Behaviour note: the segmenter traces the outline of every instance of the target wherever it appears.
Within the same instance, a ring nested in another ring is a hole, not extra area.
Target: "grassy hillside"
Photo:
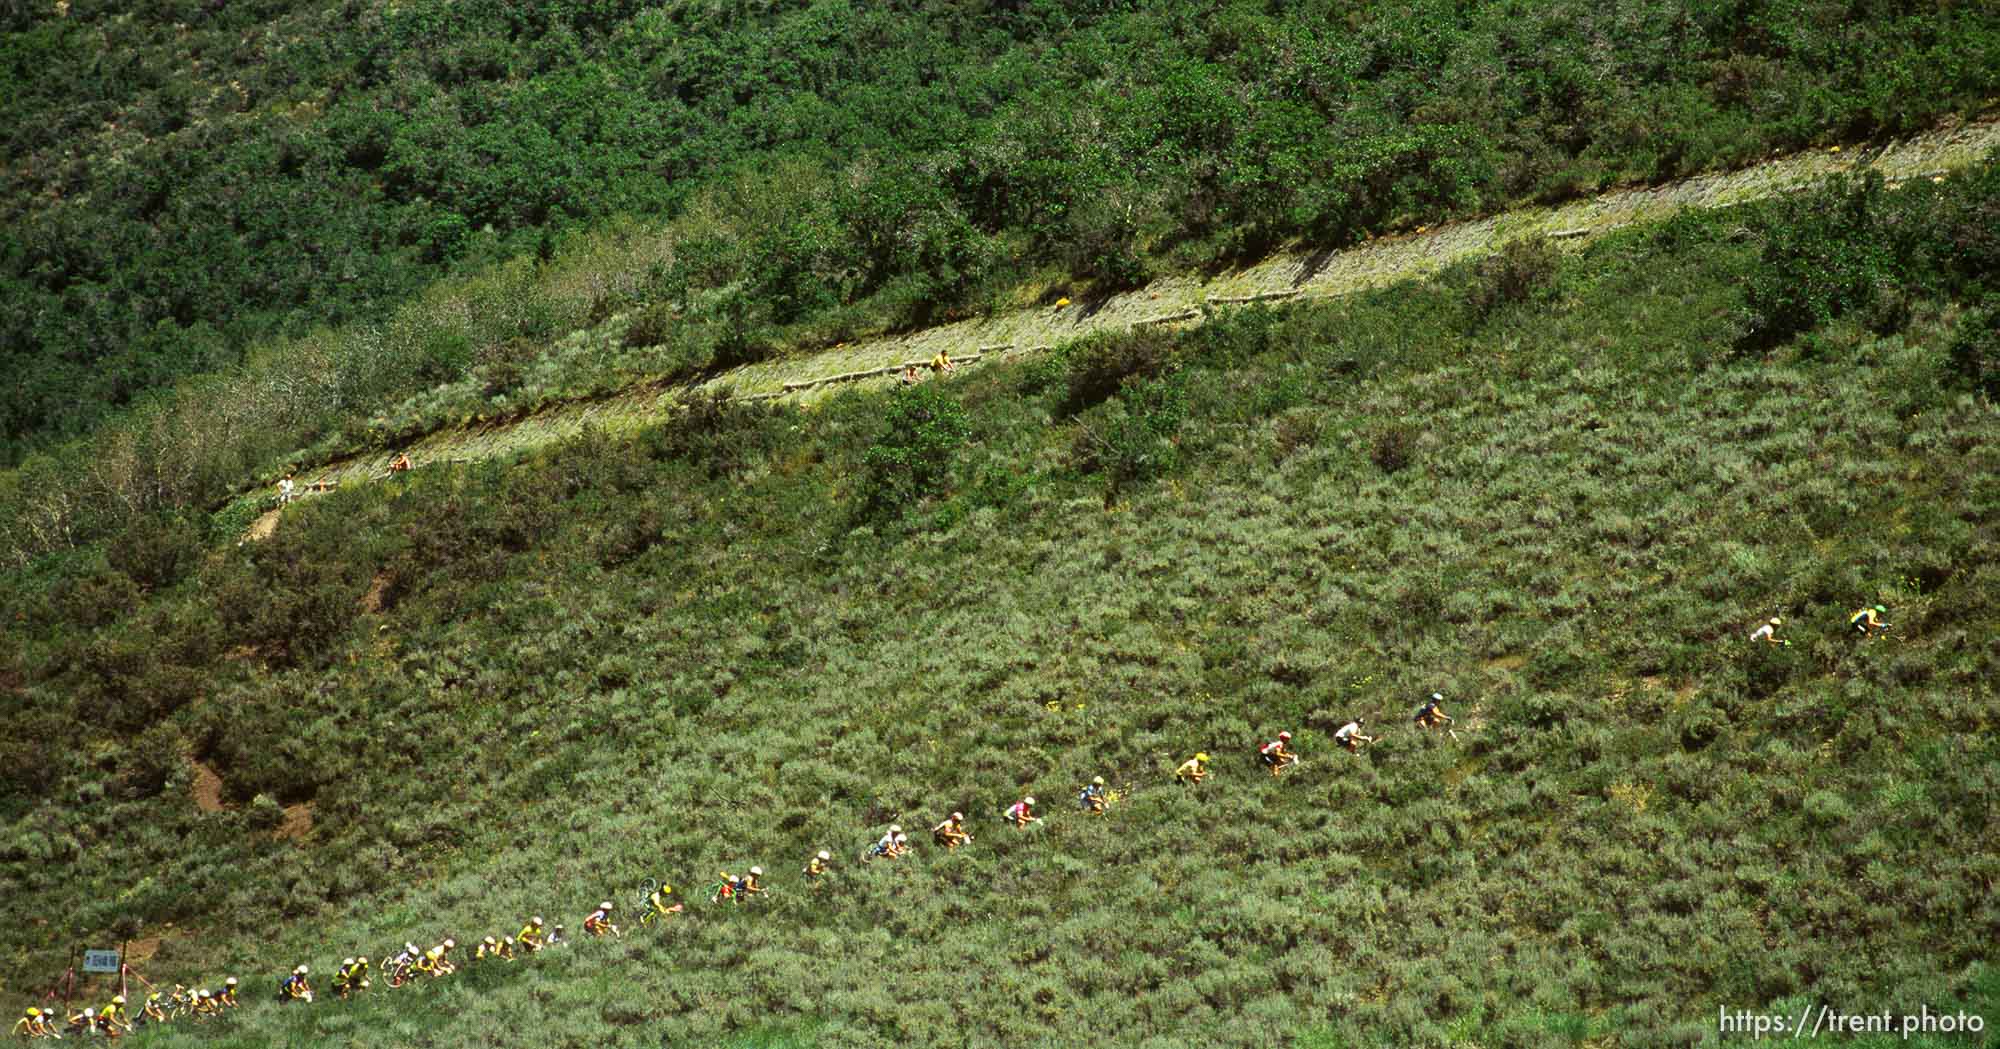
[[[163,935],[151,979],[247,977],[259,997],[282,970],[451,934],[465,944],[540,912],[575,927],[590,906],[663,876],[686,892],[755,862],[774,874],[767,906],[726,911],[699,903],[674,926],[351,1005],[250,1009],[225,1025],[144,1034],[143,1044],[868,1045],[1671,1044],[1712,1035],[1717,1007],[1972,1008],[2000,1020],[1993,813],[2000,623],[1995,316],[1977,304],[1994,272],[1998,170],[1890,194],[1870,184],[1614,237],[1571,259],[1533,243],[1430,282],[1284,312],[1251,310],[1187,334],[1126,335],[907,392],[842,395],[815,412],[704,403],[631,443],[588,437],[509,467],[436,468],[299,506],[268,543],[208,548],[192,524],[157,523],[7,580],[0,681],[9,691],[0,937],[14,995],[59,972],[73,943]],[[889,821],[920,826],[958,808],[974,818],[971,849],[855,870],[851,857]],[[1255,743],[1288,727],[1307,758],[1297,776],[1273,783],[1254,766]],[[1065,802],[1094,773],[1136,788],[1104,821],[1083,820]],[[1462,739],[1426,739],[1406,723],[1417,697],[1443,690]],[[1217,756],[1216,779],[1192,794],[1167,783],[1170,767],[1198,748]],[[1050,823],[1018,835],[995,812],[1025,791],[1043,799]],[[1846,612],[1880,601],[1896,628],[1865,643],[1845,634]],[[1364,715],[1385,739],[1359,756],[1336,752],[1329,734]],[[225,812],[192,805],[193,758],[220,773]],[[792,872],[822,846],[843,864],[816,892]],[[1775,613],[1791,648],[1749,644],[1749,627]]]
[[[0,360],[9,379],[0,403],[0,465],[9,465],[193,375],[228,369],[279,339],[327,325],[366,327],[449,272],[551,260],[567,235],[625,214],[672,225],[674,252],[604,303],[678,302],[732,354],[763,353],[792,325],[828,333],[921,323],[964,310],[1034,274],[1129,286],[1151,269],[1241,256],[1295,235],[1330,242],[1513,201],[1571,196],[1622,180],[1655,180],[1752,160],[1776,148],[1905,132],[1980,105],[2000,88],[2000,18],[1990,5],[1708,0],[1365,3],[702,3],[317,0],[62,2],[0,10]],[[484,364],[533,355],[503,338],[486,345],[431,342],[405,368],[375,369],[367,394],[405,395]],[[529,347],[561,334],[530,326]]]

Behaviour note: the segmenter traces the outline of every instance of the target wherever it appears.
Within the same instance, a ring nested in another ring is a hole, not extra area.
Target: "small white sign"
[[[87,973],[118,973],[120,966],[120,957],[118,951],[96,950],[85,950],[83,954],[82,970]]]

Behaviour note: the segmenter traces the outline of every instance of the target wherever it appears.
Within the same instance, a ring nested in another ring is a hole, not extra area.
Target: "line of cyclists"
[[[152,991],[135,1013],[121,993],[103,1006],[75,1012],[49,1005],[29,1007],[13,1028],[15,1036],[60,1039],[66,1034],[97,1034],[117,1038],[143,1024],[164,1024],[185,1019],[200,1022],[218,1018],[239,1007],[238,981],[230,976],[219,993],[177,985],[169,992]],[[455,939],[447,938],[427,949],[408,941],[375,969],[367,956],[345,958],[333,975],[333,991],[345,1001],[372,988],[376,974],[392,989],[418,980],[447,978],[458,970]],[[563,925],[547,926],[542,916],[533,916],[514,936],[486,937],[474,947],[473,960],[511,961],[570,942]],[[712,903],[745,904],[766,893],[763,867],[753,866],[742,876],[723,871],[707,892]],[[648,882],[639,925],[663,922],[685,911],[669,883]],[[1077,807],[1088,816],[1103,816],[1112,804],[1130,795],[1130,784],[1114,791],[1099,775],[1076,794]],[[1291,749],[1292,734],[1286,730],[1257,749],[1258,761],[1276,778],[1299,765],[1299,755]],[[858,857],[862,863],[901,858],[912,850],[901,825],[893,825]],[[279,982],[275,998],[280,1003],[311,1003],[315,998],[309,966],[301,963]],[[948,851],[973,843],[962,812],[955,812],[931,829],[932,842]],[[584,919],[581,928],[592,937],[621,937],[613,901],[605,900]],[[1042,822],[1031,794],[1003,809],[1000,817],[1018,831]],[[1434,693],[1415,713],[1414,723],[1427,730],[1449,726],[1453,721],[1442,709],[1443,695]],[[1177,781],[1190,787],[1208,778],[1209,754],[1201,751],[1175,770]],[[1363,719],[1356,718],[1334,733],[1335,740],[1352,752],[1375,739],[1361,733]],[[802,872],[815,885],[834,869],[830,850],[820,850],[809,859]]]

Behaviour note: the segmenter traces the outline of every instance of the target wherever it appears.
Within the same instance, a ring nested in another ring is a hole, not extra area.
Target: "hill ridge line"
[[[1525,207],[1366,241],[1348,248],[1280,252],[1256,264],[1207,279],[1188,274],[1165,277],[1093,303],[1019,309],[898,335],[875,337],[813,353],[742,365],[691,388],[759,400],[786,399],[809,405],[853,383],[888,383],[906,365],[946,352],[956,362],[979,362],[998,355],[1043,351],[1084,336],[1150,325],[1194,326],[1225,305],[1339,297],[1433,274],[1455,263],[1495,253],[1515,240],[1538,234],[1574,247],[1625,226],[1658,223],[1690,209],[1720,209],[1802,191],[1834,175],[1874,171],[1893,184],[1945,174],[1971,165],[2000,144],[2000,113],[1877,145],[1839,146],[1783,155],[1746,167],[1652,186],[1616,189],[1560,205]],[[506,423],[441,428],[400,447],[342,457],[300,473],[301,488],[376,480],[388,476],[387,464],[401,451],[418,463],[476,461],[516,454],[572,437],[591,427],[633,430],[665,415],[675,395],[691,387],[642,380],[622,390],[559,404]],[[268,535],[278,510],[252,528],[252,534]]]

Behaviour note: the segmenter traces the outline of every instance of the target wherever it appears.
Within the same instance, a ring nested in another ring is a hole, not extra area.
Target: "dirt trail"
[[[811,404],[855,384],[887,385],[901,363],[927,360],[942,349],[956,359],[988,360],[1036,351],[1086,335],[1150,324],[1191,326],[1232,305],[1340,296],[1431,274],[1461,260],[1494,253],[1516,239],[1540,234],[1574,246],[1626,225],[1659,222],[1690,208],[1724,208],[1801,190],[1836,173],[1876,170],[1892,183],[1935,176],[1971,165],[2000,144],[2000,116],[1879,145],[1793,154],[1733,172],[1696,177],[1660,186],[1617,190],[1559,206],[1523,208],[1418,233],[1380,238],[1342,251],[1290,252],[1209,280],[1191,276],[1170,277],[1097,303],[1021,310],[734,369],[704,384],[704,389]],[[572,437],[591,425],[611,431],[637,429],[666,412],[675,392],[648,383],[609,397],[554,408],[509,424],[438,431],[406,448],[418,467],[440,461],[473,461],[509,455]],[[300,478],[304,487],[383,479],[393,452],[383,450],[320,466]],[[262,538],[277,524],[275,510],[253,528],[251,538]]]

